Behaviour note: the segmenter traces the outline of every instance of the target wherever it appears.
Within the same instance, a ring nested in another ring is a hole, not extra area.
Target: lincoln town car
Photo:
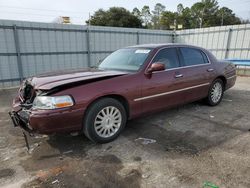
[[[163,110],[183,104],[203,99],[209,106],[216,106],[221,102],[224,92],[235,84],[236,78],[236,69],[234,65],[228,62],[218,60],[206,49],[194,46],[181,44],[149,44],[145,45],[139,45],[120,49],[107,56],[98,66],[91,68],[56,72],[34,76],[24,80],[21,85],[13,102],[12,111],[9,113],[14,125],[20,127],[31,134],[44,134],[67,133],[76,132],[83,133],[92,141],[98,143],[104,143],[109,142],[117,138],[125,126],[127,121],[134,118]]]

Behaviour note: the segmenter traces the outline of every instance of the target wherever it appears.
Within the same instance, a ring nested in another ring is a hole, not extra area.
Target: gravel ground
[[[93,144],[82,135],[76,136],[62,135],[46,137],[29,138],[33,151],[27,152],[21,130],[13,127],[7,114],[10,109],[11,100],[15,94],[15,90],[0,90],[0,187],[109,187],[169,187],[173,188],[188,187],[203,187],[205,182],[209,182],[221,188],[225,187],[250,188],[250,78],[238,77],[235,87],[226,92],[222,103],[215,107],[209,107],[200,102],[189,104],[149,116],[130,121],[120,137],[111,143],[100,145]]]

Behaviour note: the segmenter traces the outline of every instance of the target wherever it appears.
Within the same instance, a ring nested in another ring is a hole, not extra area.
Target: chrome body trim
[[[227,80],[232,79],[238,76],[236,75],[226,78]]]
[[[203,83],[205,84],[201,84],[193,86],[180,89],[167,92],[157,94],[144,97],[134,99],[134,101],[139,101],[148,99],[162,96],[171,94],[176,93],[178,92],[187,90],[196,88],[208,85],[211,83]]]

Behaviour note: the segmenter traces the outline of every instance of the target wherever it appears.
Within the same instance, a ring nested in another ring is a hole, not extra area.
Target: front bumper
[[[15,127],[20,127],[29,133],[32,134],[38,133],[39,134],[49,134],[69,132],[76,131],[80,131],[82,127],[83,118],[84,110],[80,109],[74,109],[68,108],[70,109],[45,110],[31,110],[19,109],[18,111],[12,110],[14,111],[9,112],[9,114],[13,123]]]

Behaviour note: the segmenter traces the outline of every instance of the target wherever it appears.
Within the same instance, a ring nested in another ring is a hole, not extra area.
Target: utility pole
[[[177,21],[178,20],[174,19],[174,32],[176,32]]]
[[[89,11],[89,18],[88,25],[91,25],[91,22],[90,24],[91,20],[91,15]]]
[[[175,43],[176,41],[176,33],[177,21],[178,20],[174,19],[174,28],[173,41],[171,42]]]
[[[200,23],[198,24],[200,24],[200,28],[202,28],[203,20],[204,13],[205,9],[205,6],[202,10],[200,19]]]
[[[224,10],[222,10],[221,25],[222,27],[224,23]]]

